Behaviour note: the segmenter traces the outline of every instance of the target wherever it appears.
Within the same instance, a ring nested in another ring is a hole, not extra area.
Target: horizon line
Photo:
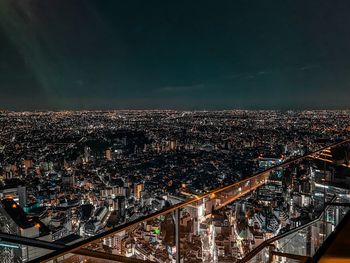
[[[24,110],[6,109],[0,109],[0,113],[3,112],[100,112],[123,111],[165,111],[192,112],[214,112],[237,111],[274,111],[278,112],[278,111],[282,112],[293,111],[350,111],[350,108],[303,108],[305,109],[297,108],[288,108],[284,109],[272,108],[258,108],[254,109],[250,108],[242,108],[220,109],[187,109],[157,108],[144,109],[140,108],[119,108],[121,109],[116,108],[112,109],[113,108],[109,109],[33,109],[29,110],[23,109]]]

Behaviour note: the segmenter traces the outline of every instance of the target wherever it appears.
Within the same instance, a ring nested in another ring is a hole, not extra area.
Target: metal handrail
[[[119,232],[126,230],[131,227],[140,223],[154,219],[162,215],[164,215],[186,206],[190,205],[204,198],[207,198],[234,187],[246,182],[250,180],[254,180],[260,176],[275,170],[279,168],[283,168],[291,164],[298,162],[322,151],[328,149],[350,142],[350,139],[347,139],[328,145],[317,150],[295,158],[286,161],[281,164],[273,166],[261,172],[255,173],[250,177],[245,179],[238,182],[233,183],[223,187],[219,187],[213,190],[208,192],[189,199],[185,201],[178,204],[173,205],[166,209],[164,209],[150,215],[143,216],[133,222],[129,222],[106,231],[81,241],[65,247],[67,248],[58,250],[43,256],[36,260],[42,262],[46,262],[54,259],[68,253],[73,253],[77,250],[91,243],[100,241],[105,238],[112,236]]]
[[[295,228],[283,233],[264,241],[251,251],[242,259],[238,263],[243,263],[247,262],[253,258],[255,256],[263,249],[267,247],[272,243],[282,238],[292,234],[301,230],[321,220],[324,215],[324,214],[331,206],[332,205],[327,205],[320,215],[315,219],[301,226]],[[333,202],[337,197],[335,194],[329,202]]]
[[[33,238],[24,237],[5,233],[0,233],[0,241],[15,244],[19,244],[28,246],[38,248],[46,249],[55,251],[56,250],[65,249],[66,245],[59,243],[54,242],[50,242]],[[128,258],[123,256],[117,255],[106,255],[106,253],[99,252],[86,249],[81,249],[74,251],[74,255],[75,254],[82,256],[86,256],[93,257],[93,254],[97,258],[112,260],[120,262],[133,263],[145,263],[150,261],[141,260],[141,259]],[[32,261],[36,262],[38,259],[33,259]]]

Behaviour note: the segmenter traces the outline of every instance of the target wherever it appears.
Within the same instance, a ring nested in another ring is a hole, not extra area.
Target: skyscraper
[[[141,193],[144,189],[144,184],[142,183],[137,183],[139,184],[135,184],[134,187],[134,195],[137,200],[140,200],[141,198]]]

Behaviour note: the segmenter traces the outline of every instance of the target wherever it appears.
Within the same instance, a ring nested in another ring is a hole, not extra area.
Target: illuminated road
[[[215,209],[220,209],[252,191],[265,184],[269,178],[270,172],[266,172],[262,174],[257,178],[253,178],[247,181],[244,181],[228,191],[218,194],[221,201],[218,205],[215,206]]]

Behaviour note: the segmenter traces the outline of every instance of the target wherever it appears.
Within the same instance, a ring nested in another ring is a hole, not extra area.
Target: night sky
[[[104,109],[259,109],[350,108],[350,0],[283,1],[241,0],[216,1],[176,0],[147,1],[89,0],[0,0],[0,108],[17,110]]]

